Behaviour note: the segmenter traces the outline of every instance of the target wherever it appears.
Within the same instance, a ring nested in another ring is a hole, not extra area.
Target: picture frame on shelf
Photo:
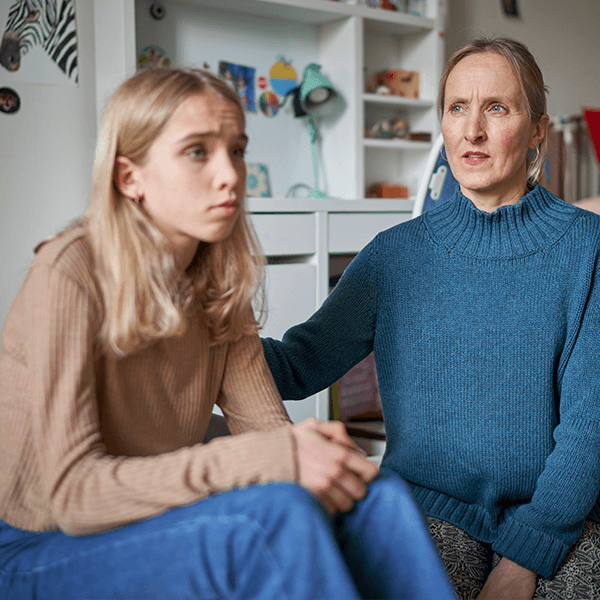
[[[271,193],[268,169],[266,165],[259,163],[247,163],[246,195],[249,197],[255,197],[260,198],[271,197]]]

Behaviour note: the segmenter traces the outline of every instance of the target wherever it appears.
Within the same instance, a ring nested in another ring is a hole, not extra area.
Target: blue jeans
[[[192,505],[173,509],[159,516],[104,533],[74,538],[61,532],[28,532],[13,528],[0,521],[0,597],[4,600],[193,599],[256,599],[265,600],[389,598],[424,600],[456,600],[420,512],[403,480],[386,470],[371,484],[368,496],[350,512],[331,519],[311,495],[296,484],[277,483],[230,491],[212,496]]]

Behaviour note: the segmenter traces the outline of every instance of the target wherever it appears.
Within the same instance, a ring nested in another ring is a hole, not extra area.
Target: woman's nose
[[[487,137],[485,126],[485,120],[481,114],[473,112],[469,115],[465,135],[465,137],[469,142],[474,143],[484,141]]]

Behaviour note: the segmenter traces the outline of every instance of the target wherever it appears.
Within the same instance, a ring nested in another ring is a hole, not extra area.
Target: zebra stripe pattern
[[[19,54],[24,55],[34,46],[41,46],[48,55],[69,78],[78,83],[77,42],[74,0],[18,0],[9,8],[9,14],[3,40],[4,46],[4,39],[18,39],[19,49]],[[11,70],[18,69],[20,55],[12,59],[18,65]],[[3,60],[3,65],[9,68]]]

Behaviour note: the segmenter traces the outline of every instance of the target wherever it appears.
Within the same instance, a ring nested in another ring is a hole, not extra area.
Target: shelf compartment
[[[394,12],[380,9],[360,7],[353,7],[360,10],[360,16],[364,18],[364,29],[366,34],[372,34],[398,36],[430,32],[434,29],[435,23],[433,19],[400,12]],[[379,11],[390,14],[382,16],[376,13]]]
[[[430,109],[434,107],[434,101],[421,99],[408,98],[392,95],[385,95],[370,93],[363,93],[363,100],[365,104],[382,105],[394,108],[419,109]]]
[[[434,20],[401,12],[395,12],[371,7],[355,6],[329,0],[232,0],[226,3],[221,0],[179,0],[180,3],[211,8],[232,12],[263,16],[275,19],[317,24],[327,23],[353,16],[362,17],[370,31],[385,33],[414,33],[431,30],[434,26]]]

